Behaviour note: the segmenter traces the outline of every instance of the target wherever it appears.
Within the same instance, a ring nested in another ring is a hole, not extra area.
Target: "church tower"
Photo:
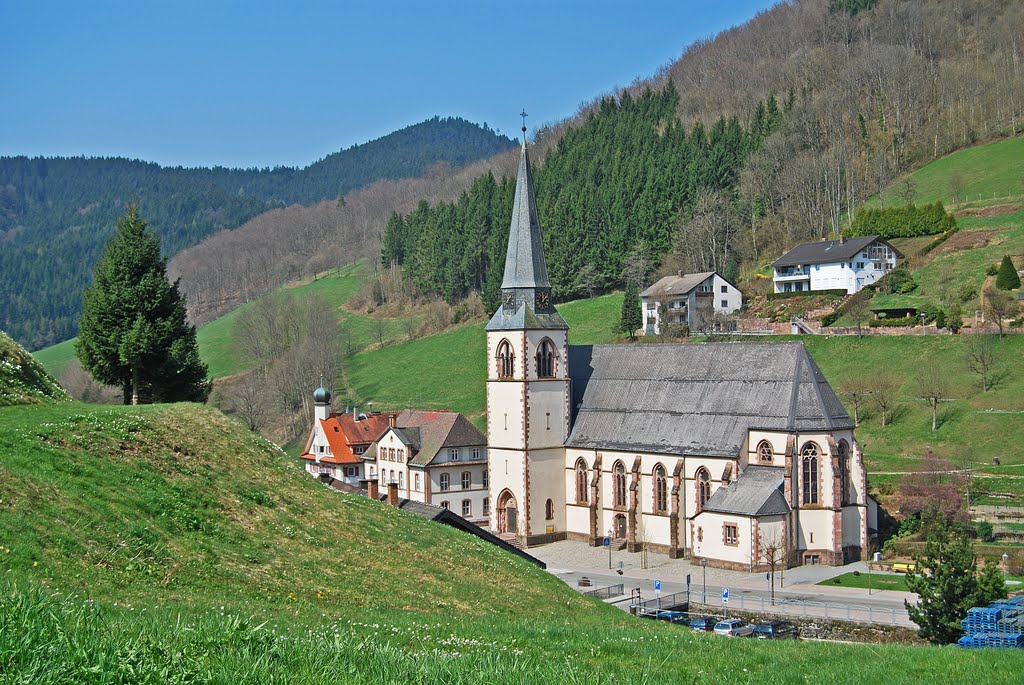
[[[553,306],[525,136],[521,150],[501,294],[501,305],[486,327],[487,343],[487,423],[491,505],[490,524],[493,532],[514,535],[527,545],[565,537],[565,489],[564,446],[569,427],[568,326]]]

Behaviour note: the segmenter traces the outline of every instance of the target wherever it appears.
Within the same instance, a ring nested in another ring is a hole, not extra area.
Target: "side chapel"
[[[518,170],[500,306],[487,325],[487,432],[491,530],[527,546],[563,539],[581,540],[596,546],[608,535],[631,552],[647,547],[677,557],[705,558],[709,565],[753,571],[766,569],[773,555],[777,567],[804,564],[841,564],[867,556],[878,508],[868,494],[862,455],[849,415],[801,342],[762,342],[569,346],[569,327],[553,305],[525,135]]]

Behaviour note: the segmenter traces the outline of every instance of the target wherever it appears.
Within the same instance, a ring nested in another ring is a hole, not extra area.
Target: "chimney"
[[[389,482],[387,488],[387,502],[388,504],[397,508],[399,505],[399,497],[398,484],[395,482]]]
[[[359,420],[359,416],[358,405],[354,405],[353,408],[353,422],[358,422]]]
[[[368,498],[375,500],[379,500],[379,483],[376,478],[372,478],[367,481]]]
[[[397,423],[397,414],[391,414],[389,417],[389,425],[391,428],[395,428]]]
[[[682,278],[685,274],[684,270],[678,270],[677,272],[677,276],[681,278],[681,276]]]
[[[844,244],[846,241],[846,236],[841,234],[839,240],[840,244]]]

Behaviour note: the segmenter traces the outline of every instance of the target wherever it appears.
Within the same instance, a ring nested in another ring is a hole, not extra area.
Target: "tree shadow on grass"
[[[937,428],[940,428],[949,422],[960,419],[964,413],[964,408],[956,404],[944,408],[940,406],[937,416]]]
[[[895,424],[901,421],[909,412],[909,408],[904,405],[900,405],[891,409],[888,413],[886,418],[887,420],[887,427]]]

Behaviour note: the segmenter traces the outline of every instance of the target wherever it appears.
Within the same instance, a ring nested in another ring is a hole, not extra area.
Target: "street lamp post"
[[[707,603],[706,598],[706,578],[707,558],[702,556],[701,563],[703,576],[702,599],[702,603],[705,604]]]

